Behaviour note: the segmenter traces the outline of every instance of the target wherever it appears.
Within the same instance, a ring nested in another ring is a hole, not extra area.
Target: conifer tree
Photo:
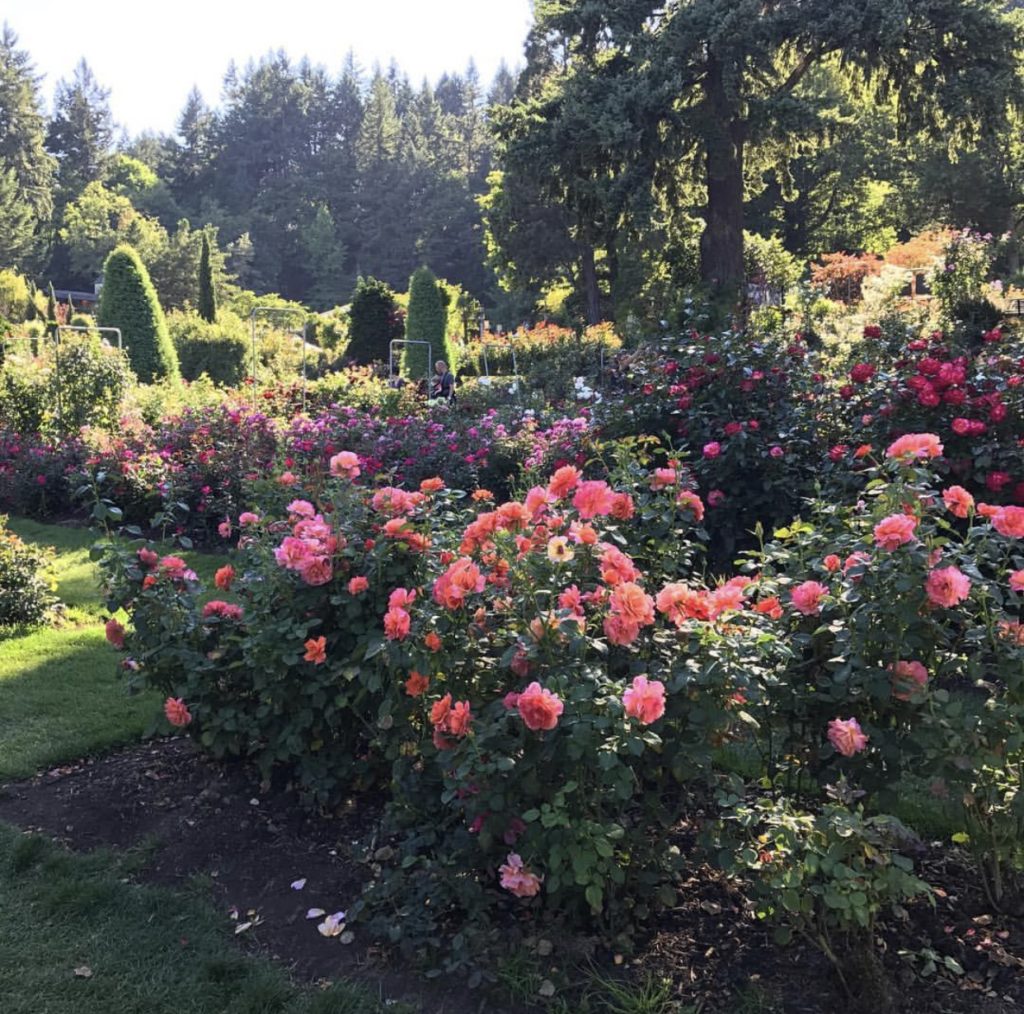
[[[408,313],[406,323],[406,340],[429,343],[431,350],[429,357],[425,345],[405,345],[402,363],[402,374],[416,381],[427,376],[432,365],[440,360],[446,361],[450,367],[454,366],[446,334],[447,314],[444,299],[435,275],[425,265],[415,271],[410,280]]]
[[[214,287],[210,245],[208,233],[203,233],[198,275],[198,303],[197,307],[199,315],[205,320],[212,323],[216,320],[216,296]]]
[[[109,255],[104,267],[104,280],[98,312],[100,326],[121,328],[124,346],[133,369],[141,382],[150,383],[163,379],[177,380],[180,376],[176,351],[171,341],[164,315],[147,270],[135,250],[126,244],[118,247]]]

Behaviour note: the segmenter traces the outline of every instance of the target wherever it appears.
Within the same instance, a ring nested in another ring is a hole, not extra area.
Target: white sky
[[[242,68],[247,60],[280,48],[296,59],[306,55],[335,75],[350,47],[365,71],[394,58],[416,86],[425,77],[433,81],[446,71],[463,71],[472,57],[485,87],[503,58],[512,68],[522,62],[522,48],[530,22],[531,0],[251,0],[245,2],[214,0],[177,0],[149,3],[132,0],[6,0],[0,4],[0,21],[6,21],[17,34],[20,47],[29,51],[38,73],[45,75],[41,89],[49,107],[57,80],[70,77],[75,64],[84,55],[100,84],[110,90],[110,105],[116,122],[133,136],[145,129],[171,133],[191,86],[196,85],[210,105],[219,105],[223,75],[231,58]]]

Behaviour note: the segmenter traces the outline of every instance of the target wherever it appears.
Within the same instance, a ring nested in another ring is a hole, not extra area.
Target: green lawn
[[[129,697],[117,670],[118,655],[105,641],[103,626],[105,615],[99,593],[99,573],[89,558],[89,548],[97,539],[96,532],[12,518],[8,527],[27,542],[54,547],[58,557],[55,572],[57,594],[67,607],[64,618],[56,625],[0,638],[0,781],[28,776],[39,769],[138,739],[157,713],[160,704],[154,693]],[[185,555],[199,575],[207,582],[224,559],[194,553]]]
[[[22,835],[15,829],[0,824],[0,1010],[5,1014],[358,1014],[376,1014],[384,1008],[363,989],[339,982],[326,990],[296,987],[279,966],[242,954],[232,940],[225,917],[195,894],[140,885],[133,880],[135,858],[102,851],[79,857],[60,850],[39,837]],[[392,1006],[387,1009],[398,1014],[408,1008]]]

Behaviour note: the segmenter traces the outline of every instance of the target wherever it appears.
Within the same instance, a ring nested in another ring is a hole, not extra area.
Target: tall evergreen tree
[[[540,0],[528,50],[533,66],[526,69],[547,91],[547,100],[534,110],[539,137],[562,135],[564,152],[576,153],[573,137],[586,137],[588,124],[620,122],[622,134],[645,139],[633,149],[644,158],[657,151],[661,171],[674,164],[689,162],[705,188],[701,264],[704,281],[733,290],[743,279],[744,173],[747,158],[758,146],[786,135],[799,136],[816,127],[817,102],[802,86],[808,73],[826,59],[838,59],[866,90],[896,94],[902,127],[927,126],[948,134],[985,132],[1003,121],[1022,39],[1018,23],[1006,18],[1004,0],[809,0],[799,3],[765,3],[761,0],[687,0],[667,7],[654,0]],[[569,158],[550,167],[566,188],[565,196],[582,211],[594,194],[576,186],[582,167]],[[567,88],[580,104],[580,129],[569,131],[562,98]],[[615,170],[616,191],[635,167],[632,159]],[[642,166],[635,185],[645,188],[652,174]],[[599,199],[589,211],[607,214]],[[601,164],[594,155],[586,165]]]
[[[47,135],[46,147],[57,158],[60,205],[67,204],[81,193],[88,183],[102,178],[109,158],[114,136],[114,124],[108,103],[109,91],[100,86],[87,62],[83,58],[76,67],[70,82],[61,79],[57,86],[54,103],[54,112]]]
[[[429,344],[430,354],[423,344],[411,344],[404,347],[402,359],[402,372],[404,376],[416,380],[427,377],[431,364],[443,360],[454,366],[446,332],[447,312],[441,290],[433,273],[423,265],[413,273],[409,285],[409,301],[405,335],[406,341]]]
[[[414,240],[409,224],[411,189],[409,183],[410,165],[402,160],[402,122],[399,117],[394,91],[386,78],[379,71],[372,80],[356,145],[356,154],[359,179],[357,224],[360,236],[359,267],[364,273],[371,274],[394,286],[401,285],[412,269],[410,261],[413,256]]]
[[[187,96],[185,105],[177,121],[177,137],[180,139],[172,151],[171,188],[178,202],[194,214],[198,209],[203,191],[207,190],[211,184],[210,175],[215,154],[215,118],[197,88],[193,87]]]
[[[180,376],[176,351],[171,341],[163,312],[146,268],[133,248],[123,244],[111,253],[104,266],[104,282],[97,315],[101,326],[120,328],[124,345],[132,367],[141,382],[150,383],[164,379],[177,380]]]
[[[198,296],[197,309],[200,316],[205,320],[211,323],[216,321],[216,298],[211,260],[211,254],[209,237],[204,230],[202,238],[202,243],[198,274]]]
[[[5,24],[0,32],[0,266],[11,266],[26,270],[34,270],[41,247],[41,232],[50,219],[53,208],[53,181],[55,164],[44,148],[45,131],[39,86],[29,55],[19,48],[16,34]]]

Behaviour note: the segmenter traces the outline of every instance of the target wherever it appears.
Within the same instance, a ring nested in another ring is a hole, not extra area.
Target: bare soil
[[[178,738],[153,741],[102,757],[55,768],[24,781],[0,786],[0,820],[46,835],[77,851],[106,847],[142,850],[145,860],[140,877],[153,883],[182,888],[201,876],[229,924],[253,924],[237,936],[241,944],[285,963],[296,978],[311,981],[347,978],[369,982],[376,993],[430,1014],[516,1014],[525,1009],[504,997],[424,978],[375,946],[357,924],[351,944],[320,936],[307,910],[343,911],[358,896],[367,875],[358,843],[371,833],[380,815],[380,802],[359,798],[329,820],[305,810],[287,792],[261,793],[255,775],[241,766],[216,763],[198,752],[190,741]],[[671,980],[680,1003],[699,1004],[702,1014],[828,1014],[851,1007],[827,962],[810,946],[777,947],[755,919],[743,894],[712,868],[695,864],[680,889],[678,906],[662,914],[635,954],[624,959],[595,939],[567,941],[555,932],[561,963],[549,969],[563,999],[582,981],[580,970],[566,968],[566,954],[583,954],[607,978]],[[930,849],[917,858],[923,877],[938,888],[934,907],[922,901],[883,927],[883,960],[896,987],[902,1014],[1020,1014],[1024,1009],[1024,921],[991,911],[964,856],[950,850]],[[921,954],[926,948],[939,955],[938,968],[923,979],[924,956],[912,962],[899,951]],[[685,846],[689,832],[683,826],[679,841]],[[290,885],[305,879],[301,891]]]

